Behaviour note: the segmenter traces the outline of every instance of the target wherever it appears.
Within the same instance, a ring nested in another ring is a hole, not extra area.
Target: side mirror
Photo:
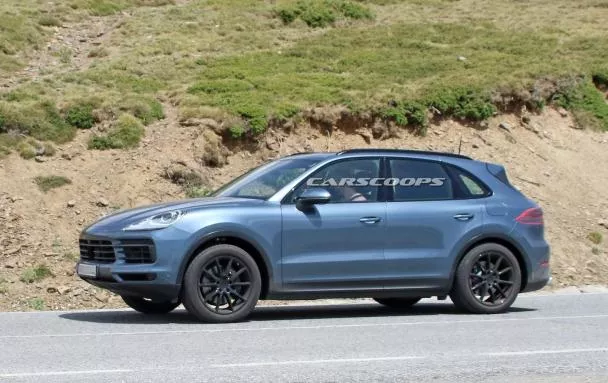
[[[309,188],[304,190],[301,195],[296,198],[296,207],[300,210],[305,210],[310,209],[313,205],[318,204],[324,204],[330,202],[331,198],[331,194],[327,190],[322,188],[315,187],[313,188]]]

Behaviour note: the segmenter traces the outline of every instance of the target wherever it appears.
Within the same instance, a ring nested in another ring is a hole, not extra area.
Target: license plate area
[[[97,265],[85,264],[78,264],[77,271],[78,275],[80,276],[92,278],[97,278],[98,274],[98,269]]]

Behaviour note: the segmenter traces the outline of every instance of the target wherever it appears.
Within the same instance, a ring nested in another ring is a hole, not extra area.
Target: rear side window
[[[394,185],[388,187],[393,188],[393,201],[423,201],[444,200],[455,199],[452,180],[441,163],[423,160],[403,159],[389,159],[391,174]]]
[[[491,193],[487,186],[470,173],[451,165],[446,165],[454,182],[454,188],[455,198],[462,199],[482,198],[491,194]]]

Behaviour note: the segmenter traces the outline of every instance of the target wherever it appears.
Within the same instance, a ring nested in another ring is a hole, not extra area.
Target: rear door
[[[399,184],[389,187],[387,211],[387,225],[385,255],[387,266],[387,288],[426,288],[433,289],[445,287],[449,280],[450,272],[454,259],[453,250],[463,239],[480,228],[483,218],[483,200],[477,198],[488,192],[483,187],[472,180],[471,187],[477,186],[479,195],[475,196],[469,192],[457,170],[438,161],[404,158],[390,158],[387,163],[391,178],[399,179]]]

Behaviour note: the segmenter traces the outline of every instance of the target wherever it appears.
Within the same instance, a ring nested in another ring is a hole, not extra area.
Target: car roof
[[[355,157],[359,155],[380,155],[384,156],[389,155],[400,155],[417,157],[422,158],[438,158],[464,160],[472,160],[472,158],[464,155],[452,153],[435,151],[414,150],[406,149],[383,149],[379,148],[375,149],[371,148],[366,148],[364,149],[352,149],[339,152],[318,152],[298,153],[292,154],[286,157],[303,157],[314,158],[322,160],[332,157],[343,156]]]

